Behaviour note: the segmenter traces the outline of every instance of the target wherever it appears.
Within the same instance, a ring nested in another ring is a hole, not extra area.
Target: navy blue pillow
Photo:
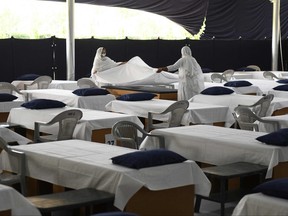
[[[236,81],[230,81],[225,83],[224,86],[231,87],[243,87],[250,86],[253,84],[248,81],[244,80],[238,80]]]
[[[203,73],[208,73],[213,72],[213,70],[209,68],[201,68]]]
[[[163,149],[157,149],[153,150],[141,151],[137,151],[130,153],[129,153],[111,158],[112,159],[112,163],[115,164],[131,168],[138,169],[149,167],[158,166],[167,164],[180,163],[186,161],[187,159],[176,153],[175,152]]]
[[[106,95],[110,93],[109,91],[105,89],[98,88],[92,87],[94,88],[82,88],[74,90],[73,93],[79,96],[85,96],[100,95]]]
[[[257,71],[255,69],[247,67],[243,67],[236,69],[236,71]]]
[[[130,101],[138,101],[149,100],[153,99],[156,95],[157,94],[149,93],[133,93],[129,94],[125,94],[120,96],[116,98],[117,100]]]
[[[288,79],[282,79],[275,82],[281,83],[288,84]]]
[[[5,93],[0,93],[0,102],[3,102],[12,101],[18,98],[17,96],[11,94]]]
[[[30,109],[43,109],[54,108],[58,108],[65,107],[66,105],[66,104],[60,101],[47,99],[35,99],[28,102],[22,104],[21,106]]]
[[[255,187],[252,191],[254,193],[258,193],[260,192],[266,195],[271,196],[277,197],[279,198],[288,199],[288,178],[281,178],[279,179],[271,180],[261,184]]]
[[[284,91],[288,91],[288,85],[280,85],[273,88],[275,90]]]
[[[26,74],[22,75],[16,78],[16,80],[34,80],[40,76],[41,75],[35,74]]]
[[[264,143],[269,145],[284,146],[288,146],[288,128],[284,128],[274,132],[258,137],[255,139],[257,140]]]
[[[232,94],[234,91],[231,89],[219,86],[214,86],[216,87],[211,87],[204,89],[201,93],[201,94],[208,95],[221,95]]]

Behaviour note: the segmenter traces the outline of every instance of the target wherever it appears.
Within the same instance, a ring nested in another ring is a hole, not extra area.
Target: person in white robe
[[[118,63],[113,60],[107,56],[106,55],[106,48],[102,47],[99,47],[96,52],[96,54],[93,62],[93,66],[91,72],[91,76],[96,73],[99,72],[101,72],[117,66],[123,64],[123,62]]]
[[[176,72],[178,69],[179,75],[179,82],[178,87],[177,100],[188,100],[194,96],[195,95],[200,93],[205,88],[204,85],[204,76],[202,72],[202,70],[200,66],[196,60],[192,55],[192,52],[190,48],[191,47],[186,46],[182,47],[181,52],[182,57],[172,65],[165,67],[158,68],[157,73],[162,72],[160,71]]]

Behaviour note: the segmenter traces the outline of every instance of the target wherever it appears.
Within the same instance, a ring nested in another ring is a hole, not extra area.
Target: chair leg
[[[201,197],[198,195],[196,195],[196,200],[194,210],[196,213],[199,213],[200,209],[201,201]]]

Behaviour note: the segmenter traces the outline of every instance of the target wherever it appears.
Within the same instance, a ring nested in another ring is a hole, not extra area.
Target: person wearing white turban
[[[172,65],[165,67],[158,68],[157,73],[162,72],[160,71],[176,72],[178,69],[179,75],[179,83],[178,87],[177,100],[188,100],[194,96],[195,95],[200,93],[205,88],[204,85],[204,76],[202,72],[202,70],[200,66],[196,60],[192,55],[192,53],[190,47],[186,46],[182,47],[181,52],[182,57]]]
[[[106,49],[103,47],[99,47],[96,52],[96,54],[93,62],[93,66],[91,71],[91,75],[95,74],[95,73],[104,71],[122,64],[122,62],[118,63],[113,60],[107,56],[106,55]]]

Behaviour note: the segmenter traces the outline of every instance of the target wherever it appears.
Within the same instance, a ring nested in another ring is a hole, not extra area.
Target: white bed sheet
[[[181,163],[153,167],[136,170],[112,164],[111,157],[135,151],[137,150],[115,146],[80,140],[68,140],[62,141],[12,147],[15,149],[25,152],[27,163],[27,176],[59,185],[75,189],[91,187],[113,193],[115,194],[115,201],[114,205],[122,210],[131,196],[144,186],[151,190],[159,190],[194,184],[195,186],[195,193],[209,195],[211,184],[197,164],[193,161],[188,161]],[[17,170],[17,163],[4,152],[1,155],[3,170]]]
[[[151,131],[151,134],[157,134],[165,136],[165,148],[174,151],[191,160],[217,165],[220,165],[237,162],[249,162],[268,166],[268,170],[266,176],[269,179],[272,175],[273,168],[280,162],[288,161],[288,147],[282,147],[267,145],[256,140],[257,137],[267,133],[262,132],[258,132],[235,129],[222,127],[218,127],[206,125],[195,125],[193,126],[187,126],[163,129],[158,129]],[[156,144],[154,138],[148,137],[142,143],[139,149],[151,149],[160,148]]]
[[[234,110],[239,104],[244,105],[251,105],[258,101],[262,96],[247,95],[243,95],[234,93],[227,95],[206,95],[200,94],[196,95],[190,99],[191,102],[202,103],[218,105],[227,106],[229,107],[231,112],[234,112]],[[284,98],[274,97],[269,108],[267,112],[267,116],[268,116],[272,115],[274,111],[284,108],[288,107],[288,98]]]
[[[195,124],[211,124],[217,122],[226,122],[230,127],[234,120],[231,112],[230,112],[228,107],[217,105],[209,105],[202,103],[190,103],[188,110],[184,115],[182,121],[182,125],[189,125],[190,123]],[[175,101],[159,99],[154,99],[146,101],[126,101],[114,100],[110,102],[105,106],[108,111],[124,113],[141,117],[148,118],[148,111],[158,112],[162,112]],[[165,121],[169,119],[169,114],[166,115],[154,116],[155,120]]]
[[[130,115],[126,114],[115,113],[95,110],[77,108],[83,112],[83,117],[76,126],[73,136],[73,138],[81,139],[90,141],[91,139],[92,131],[94,130],[110,128],[118,121],[123,120],[131,121],[137,124],[143,128],[143,125],[137,116]],[[34,110],[36,109],[17,108],[11,109],[10,113],[8,117],[7,122],[11,123],[15,123],[20,125],[25,128],[29,129],[34,130],[34,122],[37,121],[48,122],[59,113],[69,109],[76,109],[68,106],[61,108],[46,109],[42,109]],[[41,127],[42,132],[57,134],[58,129],[58,125],[56,124],[50,127]]]
[[[288,215],[288,200],[270,196],[265,195],[261,193],[254,193],[256,194],[252,194],[244,196],[237,205],[234,210],[232,214],[232,216],[271,216],[284,216]]]
[[[50,89],[59,89],[74,90],[78,88],[77,83],[77,81],[63,80],[52,80],[48,87]],[[10,83],[12,84],[20,90],[24,90],[24,84],[30,84],[34,81],[32,80],[15,80]],[[37,88],[35,84],[35,89]],[[31,86],[30,88],[32,88]]]
[[[9,111],[13,108],[19,107],[25,102],[22,100],[16,100],[14,101],[0,102],[0,112],[4,113],[5,112],[11,112]]]
[[[105,105],[109,102],[115,99],[115,96],[111,94],[95,96],[78,96],[74,94],[73,94],[71,90],[57,89],[40,89],[36,90],[22,90],[23,93],[28,95],[29,100],[36,99],[48,99],[57,100],[61,101],[67,105],[73,107],[83,108],[88,109],[101,110],[105,111]]]
[[[3,210],[11,209],[11,215],[14,216],[22,216],[26,215],[33,216],[41,216],[41,214],[37,208],[28,200],[21,194],[14,189],[14,188],[0,184],[0,211]]]
[[[280,129],[281,128],[288,128],[288,116],[287,114],[285,115],[272,116],[262,117],[262,119],[267,120],[275,121],[279,122]],[[275,129],[272,125],[261,122],[259,122],[259,131],[267,132],[271,132],[275,131]]]

